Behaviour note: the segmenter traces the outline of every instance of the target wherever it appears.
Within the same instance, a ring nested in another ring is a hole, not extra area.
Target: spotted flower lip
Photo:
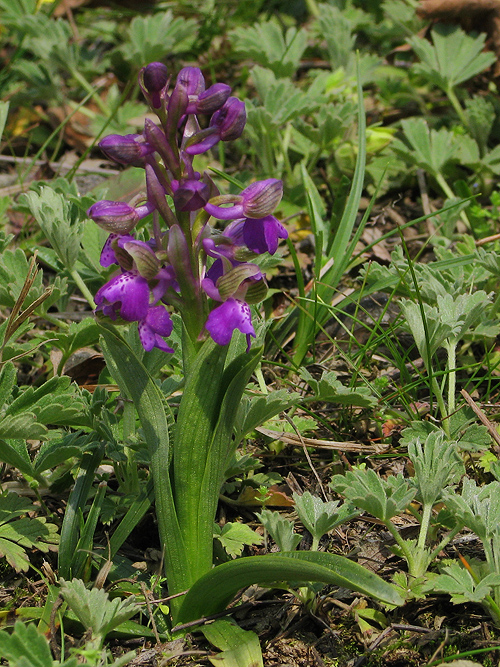
[[[169,346],[163,339],[172,333],[173,325],[170,315],[163,305],[149,308],[145,318],[139,322],[138,329],[139,337],[142,345],[145,351],[150,351],[155,347],[169,353],[173,353],[174,349]]]
[[[234,330],[237,329],[246,335],[247,341],[247,352],[250,348],[251,343],[250,338],[256,336],[251,317],[251,310],[247,303],[234,298],[230,298],[210,312],[205,327],[212,338],[218,345],[227,345],[231,340]]]
[[[263,218],[270,215],[274,210],[281,199],[283,194],[283,184],[281,180],[273,178],[255,182],[251,184],[238,195],[224,195],[215,197],[205,206],[205,210],[214,217],[221,220],[234,220],[238,218]],[[219,206],[224,203],[233,204],[227,207]]]

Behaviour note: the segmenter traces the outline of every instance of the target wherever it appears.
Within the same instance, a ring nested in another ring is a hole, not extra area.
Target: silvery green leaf
[[[67,581],[61,579],[61,594],[71,610],[77,617],[84,627],[91,630],[93,638],[103,641],[106,635],[123,622],[129,619],[138,612],[135,596],[131,596],[125,600],[117,598],[110,600],[108,594],[102,589],[87,589],[83,581],[78,579]]]
[[[448,491],[443,494],[444,501],[448,509],[454,512],[458,520],[473,531],[484,543],[500,534],[500,482],[494,481],[482,487],[478,487],[474,480],[466,477],[463,481],[461,495]]]
[[[28,207],[66,269],[72,269],[79,257],[81,246],[81,239],[83,231],[83,223],[81,213],[74,204],[70,204],[63,195],[54,191],[51,187],[46,186],[41,188],[40,194],[29,192],[23,196],[23,201]]]
[[[321,498],[312,495],[309,491],[305,491],[302,495],[293,494],[296,510],[300,520],[312,536],[315,542],[319,542],[322,536],[326,534],[336,526],[349,520],[358,515],[359,511],[355,509],[351,504],[345,503],[339,507],[339,501],[333,501],[325,502]]]
[[[235,427],[236,440],[239,442],[243,437],[254,429],[281,412],[297,404],[299,398],[299,394],[294,392],[292,393],[285,390],[273,391],[266,395],[252,395],[248,394],[244,395],[238,409]]]
[[[442,431],[438,431],[429,434],[424,441],[418,438],[408,444],[408,453],[414,467],[415,474],[412,481],[418,492],[418,498],[426,505],[433,505],[440,499],[445,487],[458,482],[465,471],[463,463],[457,452],[457,442],[446,440]]]
[[[62,662],[53,660],[49,643],[45,636],[39,632],[35,624],[26,625],[20,621],[16,621],[13,631],[11,633],[4,628],[0,633],[0,653],[3,659],[8,661],[9,667],[77,667],[78,661],[76,656]]]
[[[257,515],[262,524],[274,540],[281,552],[287,552],[294,551],[303,537],[294,532],[294,523],[282,517],[279,512],[264,509]]]
[[[424,303],[420,305],[411,300],[403,299],[399,303],[408,328],[413,336],[420,355],[426,364],[430,355],[432,356],[443,344],[447,339],[454,335],[457,329],[450,325],[441,321],[438,308]],[[425,319],[426,327],[424,327],[424,317]]]
[[[347,70],[354,57],[354,44],[356,39],[356,35],[352,34],[353,28],[353,24],[338,7],[326,4],[323,4],[321,12],[318,21],[320,34],[326,41],[329,58],[333,71],[341,67]]]
[[[173,12],[169,9],[163,13],[157,13],[149,15],[136,15],[130,23],[128,39],[123,46],[119,49],[126,61],[134,65],[163,60],[168,54],[181,52],[190,48],[198,32],[197,22],[193,19],[179,16],[174,18]]]
[[[357,470],[348,471],[345,475],[334,475],[331,482],[332,489],[343,496],[354,505],[384,522],[388,522],[394,516],[404,511],[414,498],[416,491],[402,475],[388,477],[384,480],[371,469]]]

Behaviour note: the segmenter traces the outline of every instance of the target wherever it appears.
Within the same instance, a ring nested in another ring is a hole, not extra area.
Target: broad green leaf
[[[299,394],[295,392],[291,393],[285,390],[277,390],[265,395],[258,396],[249,394],[243,396],[238,409],[238,413],[235,426],[236,439],[239,443],[244,436],[259,426],[279,413],[284,411],[296,404],[299,398]]]
[[[223,651],[214,658],[209,658],[210,662],[217,667],[263,667],[263,661],[262,654],[258,637],[254,632],[244,630],[229,619],[219,619],[212,623],[202,626],[201,631],[210,643]]]
[[[16,468],[24,475],[34,477],[42,481],[34,469],[29,456],[25,439],[13,439],[8,442],[0,439],[0,461],[8,464]],[[0,434],[1,432],[1,422],[0,424]]]
[[[280,582],[292,581],[315,582],[340,586],[363,593],[387,604],[400,605],[403,601],[395,587],[360,565],[341,556],[320,552],[295,551],[287,554],[256,556],[238,559],[219,565],[203,576],[193,585],[184,599],[177,619],[179,623],[189,622],[223,610],[238,591],[253,584],[270,585]]]

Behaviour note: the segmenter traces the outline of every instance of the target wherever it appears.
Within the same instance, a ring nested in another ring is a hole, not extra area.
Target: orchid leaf
[[[271,554],[238,559],[218,566],[196,581],[185,597],[176,620],[182,624],[222,611],[238,591],[255,583],[271,586],[277,582],[295,581],[314,582],[336,585],[363,593],[386,604],[401,605],[403,601],[395,587],[360,565],[344,557],[322,552],[294,551],[289,553]]]

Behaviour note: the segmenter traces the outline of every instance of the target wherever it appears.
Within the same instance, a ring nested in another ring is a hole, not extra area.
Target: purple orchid
[[[117,266],[117,272],[96,294],[97,311],[112,319],[138,323],[139,338],[146,352],[156,347],[168,353],[173,351],[165,340],[172,332],[172,322],[169,310],[175,307],[180,312],[185,328],[194,344],[208,335],[219,345],[227,345],[236,329],[246,335],[248,347],[255,332],[252,324],[250,305],[263,301],[267,288],[265,277],[257,265],[246,261],[252,254],[275,253],[280,240],[287,238],[287,231],[272,213],[282,197],[283,185],[280,180],[272,178],[250,184],[238,194],[221,195],[209,174],[200,175],[193,166],[194,156],[205,152],[218,143],[235,140],[242,134],[246,120],[245,103],[230,95],[230,86],[217,82],[207,88],[201,69],[186,66],[178,74],[175,85],[169,90],[170,78],[167,67],[161,63],[151,63],[140,71],[139,83],[158,120],[145,119],[143,134],[111,135],[99,142],[102,150],[110,159],[121,164],[139,166],[145,170],[146,193],[137,196],[138,206],[124,202],[103,200],[90,207],[87,215],[110,233],[102,249],[100,261],[103,267]],[[152,213],[151,238],[147,242],[135,237],[132,232],[139,221]],[[209,225],[211,217],[230,222],[222,232]],[[212,114],[208,125],[198,117],[203,114]]]

